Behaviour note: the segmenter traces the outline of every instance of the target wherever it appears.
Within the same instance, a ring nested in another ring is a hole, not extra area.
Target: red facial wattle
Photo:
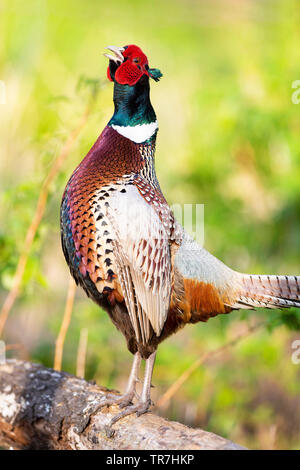
[[[132,86],[136,84],[140,79],[144,73],[143,71],[133,64],[132,65],[131,61],[128,60],[126,61],[120,65],[115,74],[115,79],[119,84]]]
[[[143,75],[149,76],[148,69],[148,60],[146,56],[138,46],[132,45],[128,45],[125,49],[123,53],[124,61],[120,64],[115,73],[115,81],[119,83],[119,84],[133,86],[140,80]],[[107,72],[108,79],[113,82],[111,75],[109,66]]]

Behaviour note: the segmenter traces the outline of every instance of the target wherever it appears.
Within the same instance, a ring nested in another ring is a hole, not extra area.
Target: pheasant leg
[[[140,367],[141,361],[141,357],[139,353],[135,353],[133,362],[131,370],[126,389],[124,394],[123,394],[118,398],[108,398],[100,402],[93,414],[100,409],[106,406],[117,405],[121,408],[128,406],[132,403],[132,399],[133,399],[136,393],[136,384],[138,381],[138,375]]]
[[[124,417],[134,413],[139,416],[147,412],[152,403],[151,398],[151,384],[152,376],[156,355],[156,351],[151,354],[147,360],[146,359],[145,373],[142,392],[137,403],[132,405],[127,406],[124,410],[112,418],[109,424],[106,428],[106,433],[108,437],[112,437],[114,433],[112,426],[118,421]]]

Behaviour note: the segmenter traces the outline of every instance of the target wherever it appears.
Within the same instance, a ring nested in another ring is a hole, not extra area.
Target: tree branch
[[[113,415],[118,412],[118,408],[114,406],[95,412],[96,407],[104,397],[117,396],[117,392],[109,390],[66,373],[54,371],[38,364],[17,360],[9,360],[0,365],[0,446],[11,446],[17,449],[74,449],[139,450],[143,449],[154,450],[187,449],[193,450],[208,449],[241,449],[241,447],[217,435],[198,429],[193,429],[176,422],[168,421],[151,413],[138,417],[134,415],[126,417],[114,425],[115,433],[111,439],[106,436],[105,429]]]

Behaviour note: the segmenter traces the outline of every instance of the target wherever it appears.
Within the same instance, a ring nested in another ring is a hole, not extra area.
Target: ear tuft
[[[159,69],[155,68],[152,68],[148,70],[148,72],[151,78],[152,78],[156,81],[159,81],[160,79],[163,75],[161,71]]]

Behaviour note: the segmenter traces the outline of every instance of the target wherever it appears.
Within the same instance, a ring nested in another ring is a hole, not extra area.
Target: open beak
[[[109,46],[105,48],[107,49],[115,54],[114,56],[110,54],[106,54],[105,52],[104,56],[116,63],[118,65],[124,61],[124,57],[123,57],[122,53],[125,49],[123,47]]]

